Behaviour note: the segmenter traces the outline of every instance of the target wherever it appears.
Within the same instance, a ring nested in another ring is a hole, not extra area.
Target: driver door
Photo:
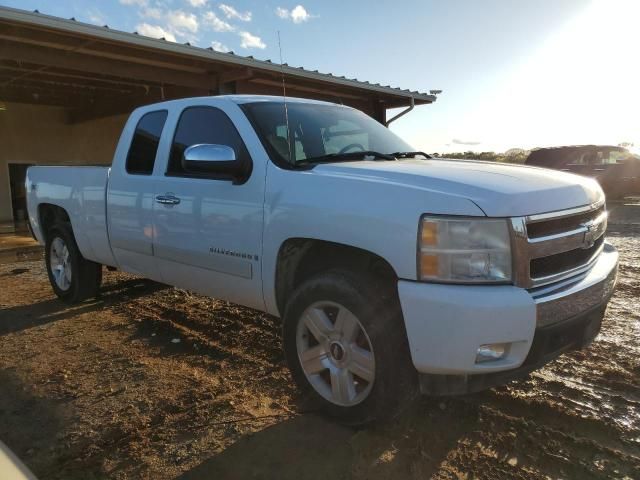
[[[182,161],[184,151],[187,147],[198,144],[213,144],[226,145],[234,149],[238,161],[251,161],[247,148],[234,124],[222,107],[205,104],[184,108],[177,119],[174,136],[166,156],[166,168],[164,173],[159,175],[155,183],[154,222],[154,253],[164,282],[210,296],[258,308],[264,308],[261,286],[261,237],[263,217],[264,179],[264,165],[254,165],[250,175],[241,183],[232,181],[227,176],[190,173],[183,168]]]

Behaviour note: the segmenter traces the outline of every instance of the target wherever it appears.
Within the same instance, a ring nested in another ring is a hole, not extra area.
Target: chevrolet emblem
[[[583,239],[583,243],[581,248],[586,249],[590,248],[594,245],[597,238],[598,230],[597,226],[592,222],[588,222],[581,225],[586,228]]]

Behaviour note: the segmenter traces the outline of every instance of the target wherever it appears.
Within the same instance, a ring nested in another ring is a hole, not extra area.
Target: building
[[[436,95],[400,89],[265,61],[146,37],[41,14],[0,7],[0,222],[20,221],[25,218],[24,177],[28,165],[109,164],[121,129],[129,112],[137,106],[173,98],[231,93],[282,94],[282,78],[286,80],[287,95],[332,101],[356,107],[383,123],[387,123],[387,109],[433,103]]]

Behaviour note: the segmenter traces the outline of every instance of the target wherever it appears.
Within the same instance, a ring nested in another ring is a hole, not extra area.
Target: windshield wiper
[[[358,152],[338,153],[333,153],[320,156],[312,157],[305,159],[296,162],[296,165],[303,165],[317,163],[327,163],[352,160],[363,159],[370,157],[374,159],[381,159],[394,161],[398,159],[392,154],[386,154],[374,151],[356,151]]]
[[[414,151],[412,152],[397,152],[390,154],[393,156],[397,158],[412,158],[418,155],[424,156],[427,159],[433,158],[428,154],[427,153],[420,151]]]

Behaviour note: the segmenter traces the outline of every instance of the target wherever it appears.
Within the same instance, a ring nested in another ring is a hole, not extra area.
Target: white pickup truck
[[[103,265],[260,310],[282,318],[284,351],[294,379],[326,412],[349,424],[360,424],[395,414],[416,391],[434,395],[472,392],[522,376],[565,351],[586,346],[596,335],[615,284],[618,254],[604,239],[607,219],[604,194],[594,179],[539,168],[471,161],[436,160],[413,149],[377,121],[350,107],[309,100],[236,95],[175,100],[134,110],[123,131],[111,167],[30,167],[27,176],[29,220],[36,239],[45,245],[45,260],[53,290],[61,299],[75,303],[98,293]]]

